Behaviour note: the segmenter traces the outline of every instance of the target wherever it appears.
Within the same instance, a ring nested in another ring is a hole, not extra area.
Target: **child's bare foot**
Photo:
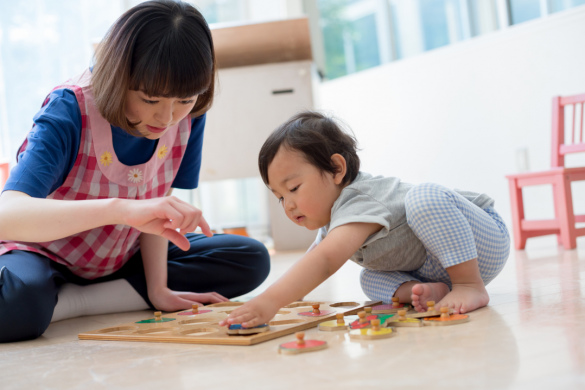
[[[411,294],[411,302],[415,310],[419,312],[427,311],[427,301],[433,301],[437,302],[444,298],[450,292],[449,287],[444,283],[438,282],[436,283],[424,283],[416,284],[412,286]]]
[[[461,314],[469,312],[487,305],[489,301],[489,296],[482,282],[481,284],[453,284],[451,292],[444,296],[441,300],[436,303],[436,307],[438,308],[446,306],[450,307],[455,314]]]

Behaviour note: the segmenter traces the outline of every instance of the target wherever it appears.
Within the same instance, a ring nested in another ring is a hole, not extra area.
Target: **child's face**
[[[324,226],[330,222],[331,209],[342,189],[341,182],[345,173],[334,175],[328,172],[322,172],[307,161],[301,153],[285,148],[281,146],[268,168],[268,175],[269,187],[282,205],[288,218],[297,224],[310,230],[314,230]]]
[[[132,122],[139,122],[136,128],[143,136],[149,139],[159,139],[166,131],[170,127],[178,123],[190,113],[195,104],[197,99],[197,95],[185,99],[147,96],[144,92],[129,90],[126,97],[126,116]]]

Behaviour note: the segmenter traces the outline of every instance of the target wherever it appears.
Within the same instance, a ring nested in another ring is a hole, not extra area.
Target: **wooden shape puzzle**
[[[414,318],[408,318],[406,315],[407,311],[403,309],[397,312],[397,316],[391,318],[387,320],[387,325],[397,327],[419,327],[423,326],[423,322],[421,320]]]
[[[286,354],[296,354],[315,351],[323,349],[327,347],[326,341],[318,340],[304,340],[304,332],[297,332],[295,335],[297,340],[281,344],[278,349],[279,353]]]
[[[349,331],[350,339],[368,340],[372,340],[386,338],[393,336],[394,332],[392,328],[382,328],[380,325],[380,319],[375,319],[371,321],[371,328],[356,329]]]
[[[219,322],[227,317],[230,312],[244,304],[240,302],[224,302],[208,305],[203,308],[212,312],[201,314],[201,308],[198,314],[184,315],[185,311],[157,316],[153,319],[128,323],[81,333],[77,336],[82,340],[136,341],[155,342],[208,344],[231,345],[252,345],[307,329],[315,327],[321,322],[335,319],[335,313],[341,313],[348,315],[363,311],[364,307],[379,304],[379,301],[364,302],[295,302],[282,308],[269,323],[269,329],[263,333],[229,335],[227,327],[219,327]],[[299,316],[299,312],[304,312],[316,303],[324,310],[333,311],[331,315],[319,317]]]
[[[441,313],[440,317],[425,318],[423,321],[425,325],[436,326],[441,326],[454,325],[467,322],[469,321],[469,316],[461,314],[451,314],[448,307],[441,307],[440,311]]]

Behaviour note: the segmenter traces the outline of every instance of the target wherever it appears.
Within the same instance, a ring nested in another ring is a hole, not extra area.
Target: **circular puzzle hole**
[[[137,331],[136,332],[136,333],[141,334],[146,334],[163,333],[172,332],[174,328],[170,327],[161,327],[159,328],[142,329]]]
[[[283,308],[289,308],[308,307],[312,307],[312,305],[317,304],[323,305],[322,304],[324,303],[316,302],[297,302],[286,306]]]
[[[338,302],[340,303],[335,303],[330,305],[330,307],[352,307],[359,306],[359,303],[355,302]]]
[[[210,319],[190,319],[188,320],[180,321],[179,324],[180,325],[201,324],[214,324],[214,322],[209,320]]]
[[[129,331],[134,331],[138,329],[138,327],[128,326],[124,326],[120,327],[114,327],[102,329],[97,333],[104,333],[111,334],[122,333],[126,333]]]
[[[193,327],[193,328],[182,330],[179,332],[181,335],[190,336],[201,336],[210,334],[218,332],[218,329],[214,328],[198,327]]]
[[[241,302],[220,302],[222,303],[217,303],[209,305],[204,306],[208,308],[211,307],[238,307],[243,305],[245,303]]]
[[[286,325],[293,324],[304,323],[307,321],[300,319],[293,319],[289,320],[273,321],[269,322],[269,325],[272,326]]]

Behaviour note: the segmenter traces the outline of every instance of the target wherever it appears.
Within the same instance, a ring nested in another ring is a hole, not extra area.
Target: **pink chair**
[[[0,162],[0,190],[2,190],[7,179],[9,174],[9,163],[7,162]]]
[[[514,240],[516,249],[524,249],[528,238],[545,235],[556,234],[559,242],[566,249],[576,249],[576,237],[585,235],[585,227],[577,228],[576,223],[585,221],[585,215],[574,215],[571,181],[585,181],[585,167],[565,168],[565,156],[572,153],[585,152],[585,143],[583,130],[585,94],[553,98],[552,129],[552,153],[551,170],[539,172],[515,174],[506,176],[509,182]],[[539,185],[552,184],[555,215],[555,219],[549,220],[525,220],[522,187]],[[566,114],[572,115],[572,132],[565,137],[565,118]]]

